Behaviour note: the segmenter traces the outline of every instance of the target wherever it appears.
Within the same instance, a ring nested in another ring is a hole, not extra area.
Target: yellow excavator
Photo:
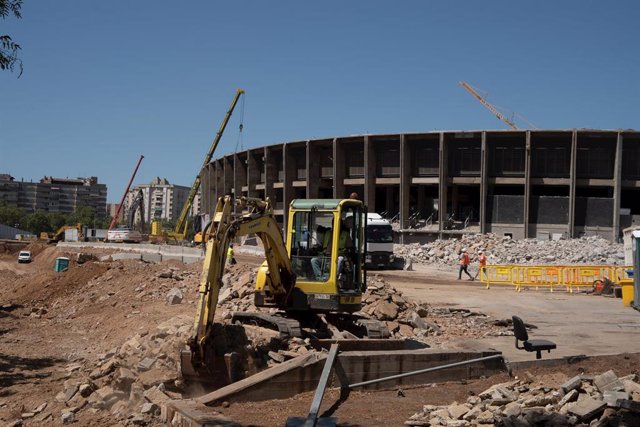
[[[78,241],[84,241],[84,236],[82,224],[78,224],[72,225],[64,225],[59,228],[56,232],[50,233],[44,232],[40,233],[39,239],[45,241],[49,244],[56,243],[64,239],[65,235],[65,231],[73,229],[77,230],[78,237]]]
[[[358,317],[352,313],[361,309],[361,297],[366,288],[366,276],[363,270],[366,208],[361,201],[352,199],[313,199],[295,200],[290,203],[286,244],[275,219],[270,201],[244,197],[234,200],[229,196],[219,199],[207,235],[206,252],[199,290],[199,297],[192,336],[181,356],[182,373],[185,378],[203,382],[217,370],[212,366],[220,362],[220,354],[216,354],[217,341],[214,320],[229,245],[234,238],[254,234],[262,240],[266,260],[258,271],[254,304],[258,307],[274,307],[279,310],[276,314],[239,312],[234,313],[232,322],[257,324],[279,330],[281,338],[302,337],[311,329],[314,337],[355,337],[386,338],[390,335],[383,322]],[[233,216],[234,204],[240,205],[245,214]]]

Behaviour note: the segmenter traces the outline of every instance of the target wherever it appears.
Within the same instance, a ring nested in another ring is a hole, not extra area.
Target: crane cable
[[[244,151],[243,142],[244,116],[245,96],[242,97],[241,101],[240,122],[239,126],[238,137],[235,149],[235,153],[239,152],[238,151],[238,147],[240,147],[240,151]]]

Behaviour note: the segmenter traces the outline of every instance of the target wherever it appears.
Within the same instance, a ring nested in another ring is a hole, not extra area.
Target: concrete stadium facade
[[[295,198],[345,198],[355,191],[370,209],[398,223],[398,239],[400,243],[424,242],[439,238],[455,237],[465,233],[492,232],[518,239],[536,237],[541,239],[598,235],[611,240],[619,240],[623,228],[640,223],[640,131],[630,130],[570,129],[566,130],[504,130],[447,131],[351,136],[288,142],[255,148],[218,158],[205,167],[202,178],[203,212],[213,212],[217,198],[227,194],[272,199],[279,222],[286,226],[288,204]]]

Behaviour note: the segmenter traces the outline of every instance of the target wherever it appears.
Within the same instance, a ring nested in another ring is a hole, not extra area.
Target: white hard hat
[[[468,249],[464,248],[463,247],[462,252],[467,252],[467,250]]]
[[[477,253],[482,254],[483,254],[483,251],[481,250]]]

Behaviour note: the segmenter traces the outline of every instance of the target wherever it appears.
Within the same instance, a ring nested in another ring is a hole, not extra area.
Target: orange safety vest
[[[479,258],[480,267],[485,267],[486,265],[487,259],[485,255],[483,253]]]
[[[460,265],[466,266],[470,264],[470,259],[468,254],[467,253],[463,253],[460,259]]]

